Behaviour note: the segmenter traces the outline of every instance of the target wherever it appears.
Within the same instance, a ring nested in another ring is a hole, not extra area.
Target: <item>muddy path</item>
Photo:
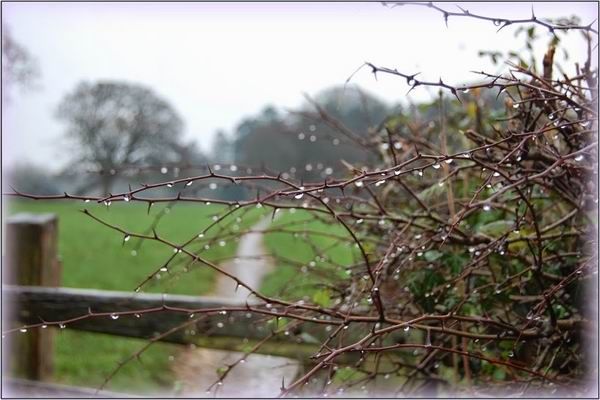
[[[254,354],[250,354],[243,364],[238,364],[228,375],[222,385],[218,387],[217,397],[274,397],[278,395],[283,376],[286,382],[291,382],[298,373],[300,366],[297,361],[282,357]],[[218,379],[217,369],[232,363],[241,358],[243,353],[200,348],[183,350],[172,365],[177,380],[181,383],[181,390],[178,395],[184,397],[214,397],[214,390],[207,394],[206,389]],[[266,252],[263,243],[263,230],[267,228],[271,221],[269,217],[254,225],[251,232],[245,235],[240,239],[236,255],[238,261],[229,262],[220,266],[254,288],[259,288],[263,279],[273,268],[273,264],[263,256]],[[250,292],[244,288],[237,288],[233,280],[223,275],[219,275],[212,296],[234,298],[245,300]]]

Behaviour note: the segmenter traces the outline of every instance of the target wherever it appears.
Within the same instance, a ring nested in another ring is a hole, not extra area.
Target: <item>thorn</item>
[[[281,391],[285,391],[285,376],[282,376],[281,389],[280,387]]]
[[[496,97],[496,99],[497,101],[499,97],[502,92],[504,91],[505,87],[500,87],[500,88]]]
[[[148,216],[150,212],[150,209],[153,203],[152,202],[148,202],[147,213]]]
[[[462,106],[462,102],[457,93],[456,89],[452,88],[451,87],[451,92],[457,99]]]
[[[586,26],[587,30],[588,30],[592,29],[593,25],[597,20],[598,19],[594,19],[591,23]],[[552,30],[553,32],[553,29]]]
[[[376,81],[377,79],[377,68],[373,65],[371,63],[370,68],[371,66],[371,72],[375,78]]]
[[[419,85],[420,83],[415,80],[415,82],[411,87],[406,94],[407,95]]]
[[[155,228],[152,228],[152,231],[155,239],[158,239],[158,236],[156,231]]]
[[[532,18],[532,20],[535,21],[536,19],[536,17],[534,12],[533,3],[531,6]]]
[[[448,28],[448,19],[449,15],[446,13],[444,13],[444,17],[446,28]]]
[[[207,168],[210,175],[211,176],[215,175],[214,174],[209,164],[207,164]]]

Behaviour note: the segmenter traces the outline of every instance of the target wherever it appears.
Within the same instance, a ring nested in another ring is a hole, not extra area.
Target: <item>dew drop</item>
[[[166,267],[161,267],[160,270],[162,272],[167,272],[168,270],[168,268]]]
[[[129,202],[130,201],[130,197],[127,195],[126,194],[123,198],[123,199],[125,202]]]
[[[574,159],[575,161],[579,162],[583,160],[584,158],[584,156],[580,154],[581,155],[577,155]]]
[[[26,333],[27,331],[27,329],[25,328],[21,328],[18,330],[22,333]]]
[[[221,322],[218,322],[217,325],[218,328],[223,328],[224,326],[225,325]]]
[[[188,181],[185,186],[188,187],[192,185],[193,183],[193,181]]]
[[[377,182],[376,182],[375,186],[378,187],[382,185],[386,182],[385,180],[381,180]]]
[[[500,173],[496,172],[495,173],[494,171],[493,176],[496,177],[500,176]]]
[[[363,182],[361,181],[356,181],[355,184],[356,187],[361,187],[363,186]]]
[[[491,210],[491,206],[489,204],[485,204],[483,207],[484,212],[485,211],[489,211]]]
[[[60,329],[62,329],[66,328],[66,325],[62,323],[60,323],[59,326]]]
[[[213,182],[209,184],[209,188],[212,190],[216,190],[217,188],[217,184]]]
[[[408,332],[410,330],[410,326],[408,324],[407,326],[403,328],[403,330],[404,332]]]
[[[119,318],[119,315],[113,313],[113,314],[110,315],[111,319],[116,320]]]
[[[439,169],[441,166],[440,164],[436,163],[431,166],[435,169]]]
[[[305,195],[302,193],[300,193],[296,195],[293,197],[296,199],[300,199]]]
[[[166,167],[162,167],[160,171],[162,174],[166,174],[168,172],[168,168]]]
[[[45,329],[49,326],[45,324],[40,327],[43,329]]]

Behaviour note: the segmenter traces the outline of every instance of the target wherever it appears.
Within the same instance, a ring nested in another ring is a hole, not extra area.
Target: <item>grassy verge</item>
[[[131,291],[149,275],[158,270],[173,253],[173,249],[161,243],[133,238],[125,242],[122,234],[95,221],[79,211],[85,208],[99,218],[133,233],[147,233],[158,214],[166,212],[167,204],[153,206],[148,214],[145,205],[130,203],[113,204],[109,208],[91,203],[75,202],[13,201],[7,205],[6,214],[10,215],[18,212],[53,213],[59,217],[59,253],[62,262],[63,286],[72,287]],[[143,346],[146,341],[106,335],[71,331],[67,329],[57,334],[55,353],[55,381],[78,386],[97,387],[118,363]],[[134,393],[152,393],[159,390],[171,390],[175,384],[169,365],[169,358],[181,347],[158,342],[142,355],[142,363],[135,361],[127,365],[111,380],[106,389]],[[226,211],[223,207],[203,204],[178,204],[160,219],[155,231],[162,237],[174,243],[181,243],[203,231],[213,222],[213,217]],[[189,259],[182,254],[177,256],[167,273],[162,273],[160,279],[153,279],[143,290],[149,292],[160,292],[196,295],[207,294],[213,286],[216,276],[211,269],[200,264],[191,265],[188,272],[182,273]],[[189,250],[200,251],[203,258],[217,262],[223,258],[233,256],[237,245],[234,240],[213,239],[218,232],[213,228],[189,246]],[[250,226],[260,218],[259,210],[251,210],[238,221],[234,215],[224,220],[224,224],[235,230]],[[235,213],[242,217],[244,209]]]

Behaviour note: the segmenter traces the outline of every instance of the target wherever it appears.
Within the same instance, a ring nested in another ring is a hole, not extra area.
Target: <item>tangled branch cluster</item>
[[[360,146],[379,155],[379,166],[349,166],[346,178],[309,183],[295,181],[276,174],[224,175],[208,167],[205,174],[149,184],[124,192],[98,197],[72,195],[36,196],[18,192],[11,194],[22,198],[79,200],[107,205],[123,202],[152,204],[178,202],[222,204],[223,212],[209,225],[184,242],[175,242],[156,232],[133,232],[103,220],[86,208],[84,214],[124,236],[124,241],[134,238],[159,242],[173,249],[172,255],[134,289],[140,292],[159,274],[182,275],[194,267],[211,268],[248,290],[253,303],[243,307],[191,310],[166,307],[124,313],[179,312],[194,316],[186,324],[173,329],[183,329],[208,315],[226,312],[232,315],[254,313],[275,321],[275,327],[251,352],[274,337],[286,335],[300,339],[307,332],[320,341],[309,368],[293,382],[282,383],[281,395],[309,393],[330,396],[357,389],[398,395],[449,389],[480,393],[498,391],[524,395],[536,390],[584,391],[588,381],[586,341],[594,338],[595,324],[586,308],[587,283],[597,280],[597,130],[597,69],[591,69],[591,55],[575,76],[553,76],[553,46],[545,55],[543,73],[513,64],[505,75],[480,74],[482,83],[459,86],[421,80],[412,75],[367,63],[374,73],[391,74],[405,79],[412,90],[420,86],[440,88],[436,119],[404,114],[390,116]],[[325,294],[324,300],[299,295],[293,281],[276,296],[268,296],[203,256],[204,249],[218,241],[242,236],[250,230],[232,229],[236,219],[257,208],[272,215],[295,212],[304,215],[299,223],[275,224],[264,233],[291,236],[311,247],[316,261],[309,264],[294,261],[289,254],[269,254],[277,260],[313,277],[300,291]],[[258,193],[253,200],[233,201],[185,195],[186,187],[215,184],[245,185]],[[317,116],[347,141],[360,137],[318,107]],[[534,18],[522,21],[495,19],[502,27],[519,22],[536,22],[553,31],[567,28],[583,30],[591,46],[592,27],[554,26]],[[313,220],[341,227],[341,231],[319,232],[301,228]],[[352,262],[341,262],[329,253],[338,246],[354,257]],[[172,188],[174,196],[152,197],[153,188]],[[492,115],[488,90],[500,101],[499,111]],[[69,322],[61,321],[21,327],[13,331]],[[325,247],[317,245],[321,236],[333,243]],[[228,366],[219,379],[225,379],[236,363]],[[429,4],[447,17],[456,15]],[[84,318],[103,317],[90,311]]]

